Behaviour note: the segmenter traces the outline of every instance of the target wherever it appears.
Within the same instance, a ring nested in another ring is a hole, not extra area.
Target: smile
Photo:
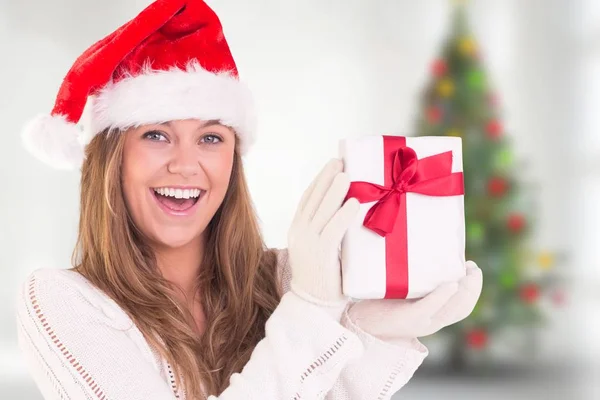
[[[158,188],[151,188],[151,191],[160,208],[166,213],[170,215],[181,216],[191,215],[195,210],[197,204],[206,191],[199,188],[191,187],[160,187]]]

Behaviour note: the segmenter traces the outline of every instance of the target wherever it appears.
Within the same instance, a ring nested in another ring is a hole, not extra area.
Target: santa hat
[[[239,80],[237,68],[223,33],[220,21],[211,8],[201,0],[157,0],[135,18],[89,48],[77,59],[62,83],[51,114],[39,116],[25,126],[23,140],[26,148],[39,159],[57,168],[78,168],[84,159],[83,148],[88,138],[109,128],[122,130],[144,124],[158,123],[180,119],[218,120],[236,131],[241,143],[241,152],[245,153],[255,139],[255,117],[252,97],[248,88]]]

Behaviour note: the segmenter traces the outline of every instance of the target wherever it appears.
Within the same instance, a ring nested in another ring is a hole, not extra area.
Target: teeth
[[[179,199],[182,198],[188,199],[191,198],[196,198],[200,196],[201,190],[197,189],[185,189],[163,188],[155,188],[154,191],[160,195],[174,197]]]

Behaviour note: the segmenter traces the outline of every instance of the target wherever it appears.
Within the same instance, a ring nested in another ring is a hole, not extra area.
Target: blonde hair
[[[193,317],[185,305],[176,299],[176,287],[161,276],[152,250],[136,228],[126,207],[121,181],[121,168],[125,134],[106,131],[95,136],[86,149],[86,159],[82,168],[79,233],[73,260],[74,268],[121,306],[134,322],[147,340],[173,367],[177,385],[184,385],[188,399],[198,399],[220,394],[228,385],[230,376],[242,370],[257,343],[264,337],[265,324],[282,297],[277,276],[276,255],[265,247],[248,191],[237,143],[229,188],[221,205],[207,227],[207,239],[202,264],[196,283],[206,318],[204,332],[199,338],[193,328]]]

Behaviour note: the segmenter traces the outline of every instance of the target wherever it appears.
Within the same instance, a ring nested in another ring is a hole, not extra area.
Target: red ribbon
[[[452,173],[452,152],[450,151],[419,159],[413,149],[406,146],[406,138],[401,136],[383,136],[384,146],[384,185],[360,181],[352,182],[346,198],[355,198],[361,203],[377,201],[365,216],[363,225],[386,239],[386,298],[406,298],[408,291],[408,254],[406,193],[410,192],[431,196],[454,196],[464,194],[463,172]]]

